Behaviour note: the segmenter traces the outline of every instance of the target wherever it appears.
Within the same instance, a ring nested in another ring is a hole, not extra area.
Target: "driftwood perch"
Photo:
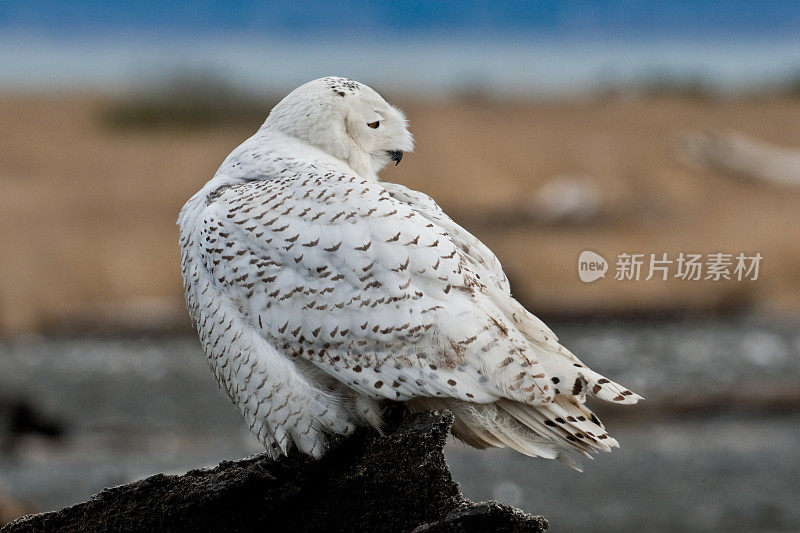
[[[314,461],[298,454],[274,461],[263,455],[221,464],[213,469],[196,470],[177,476],[160,474],[129,484],[104,490],[87,502],[53,512],[24,517],[1,528],[2,533],[54,531],[86,532],[103,531],[301,531],[538,532],[547,529],[547,520],[495,502],[473,503],[463,497],[446,464],[443,449],[453,418],[448,411],[409,415],[392,434],[381,437],[370,431],[360,431],[350,438],[336,440],[322,460]]]

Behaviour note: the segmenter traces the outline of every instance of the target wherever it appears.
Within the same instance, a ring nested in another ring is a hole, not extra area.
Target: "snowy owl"
[[[287,454],[292,447],[317,458],[325,452],[327,436],[352,433],[357,426],[381,427],[383,410],[389,401],[402,402],[412,411],[447,408],[455,415],[453,435],[475,447],[509,447],[531,456],[557,458],[575,467],[572,451],[587,453],[619,446],[584,403],[589,394],[617,404],[635,404],[641,397],[586,367],[558,342],[552,331],[512,297],[507,279],[497,258],[484,244],[448,217],[430,197],[400,185],[378,181],[378,172],[413,148],[404,115],[368,86],[345,78],[328,77],[311,81],[294,90],[272,109],[262,127],[230,154],[210,181],[184,205],[179,218],[182,274],[187,305],[212,370],[221,388],[242,412],[249,427],[272,456]]]

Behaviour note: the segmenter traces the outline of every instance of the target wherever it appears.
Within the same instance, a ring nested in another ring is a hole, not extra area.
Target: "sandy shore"
[[[698,100],[665,97],[548,103],[398,102],[408,115],[418,148],[399,165],[383,171],[384,180],[402,183],[430,194],[454,217],[494,249],[506,268],[517,296],[541,316],[686,311],[702,313],[743,308],[779,315],[800,311],[799,190],[753,184],[687,165],[676,154],[681,135],[691,131],[733,130],[779,146],[800,146],[800,99]],[[78,324],[168,328],[184,327],[175,220],[182,204],[211,176],[225,156],[257,127],[264,117],[253,117],[253,123],[201,129],[109,130],[99,118],[110,101],[101,97],[0,95],[0,228],[0,334]],[[612,276],[588,285],[578,279],[576,264],[581,250],[598,251],[613,264],[618,253],[759,252],[764,257],[758,281],[615,281]],[[544,223],[531,206],[536,192],[549,181],[564,176],[578,176],[596,192],[597,213],[583,221],[566,224]]]

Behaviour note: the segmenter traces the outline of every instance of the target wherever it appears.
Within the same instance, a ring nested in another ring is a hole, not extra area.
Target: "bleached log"
[[[708,168],[730,175],[751,180],[790,186],[800,186],[800,150],[780,147],[754,140],[740,134],[716,132],[714,133],[694,133],[686,136],[683,145],[683,153],[692,161]]]

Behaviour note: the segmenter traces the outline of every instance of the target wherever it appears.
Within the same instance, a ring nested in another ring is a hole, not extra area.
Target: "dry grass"
[[[419,148],[398,167],[385,170],[383,177],[425,191],[495,250],[509,273],[518,296],[544,317],[557,313],[619,313],[660,310],[711,310],[750,304],[759,311],[795,314],[800,308],[800,247],[796,236],[800,221],[800,191],[743,183],[680,163],[674,149],[682,133],[693,130],[732,129],[778,145],[800,146],[800,100],[786,98],[709,101],[660,97],[647,99],[537,103],[399,102],[408,114]],[[209,178],[226,155],[253,131],[253,124],[193,129],[107,129],[101,120],[110,103],[99,97],[29,97],[0,96],[0,226],[0,332],[13,333],[84,321],[173,325],[184,323],[178,263],[176,216],[183,202]],[[577,255],[590,248],[612,259],[620,252],[761,252],[765,259],[759,282],[619,282],[607,279],[589,285],[579,282],[576,272]],[[513,210],[538,187],[557,175],[578,173],[595,177],[612,216],[589,224],[555,227],[491,218]]]

